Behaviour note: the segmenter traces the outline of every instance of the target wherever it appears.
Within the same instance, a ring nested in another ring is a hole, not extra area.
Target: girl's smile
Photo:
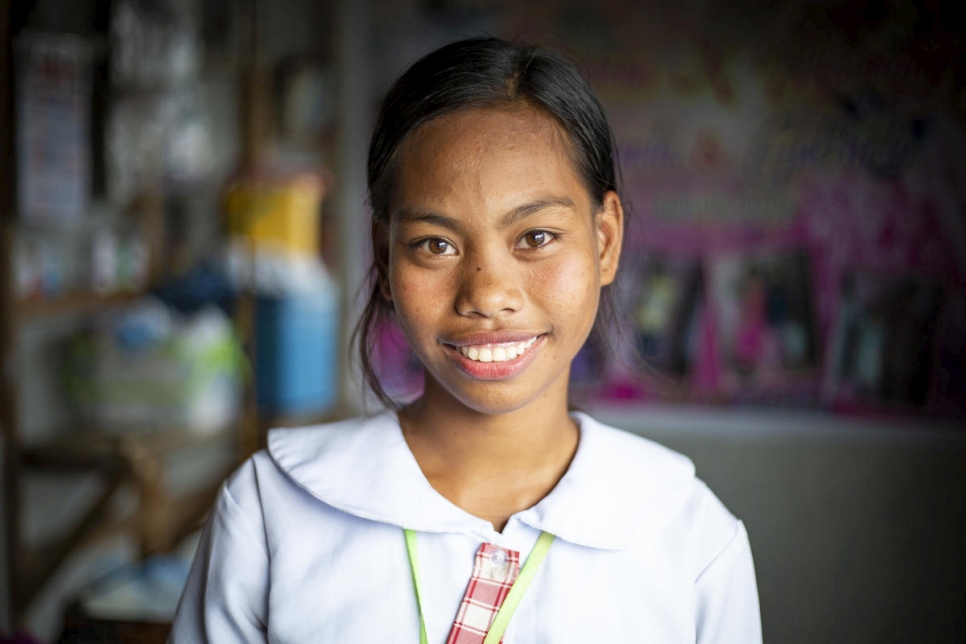
[[[508,360],[513,360],[522,355],[537,341],[537,335],[527,340],[521,341],[510,341],[484,344],[480,345],[465,345],[457,347],[461,353],[472,361],[477,361],[485,363],[494,362],[504,362]]]
[[[613,279],[619,253],[622,217],[617,195],[608,192],[603,204],[595,204],[572,164],[567,137],[551,117],[526,105],[500,108],[469,109],[441,116],[420,127],[400,149],[389,229],[386,233],[387,297],[391,297],[397,318],[412,348],[426,368],[425,398],[443,396],[482,413],[502,413],[520,409],[537,400],[553,401],[554,409],[565,409],[570,363],[587,338],[595,320],[601,287]]]
[[[500,380],[510,378],[524,370],[534,358],[539,349],[536,345],[542,336],[530,336],[529,339],[480,342],[465,344],[444,344],[451,352],[456,363],[468,376],[482,380]],[[517,336],[521,334],[502,334]]]

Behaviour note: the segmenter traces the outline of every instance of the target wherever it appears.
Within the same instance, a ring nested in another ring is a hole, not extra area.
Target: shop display
[[[934,365],[936,334],[943,294],[937,281],[909,275],[898,276],[856,271],[845,275],[842,291],[842,301],[832,344],[828,384],[839,403],[857,406],[874,404],[897,408],[920,408],[927,402]]]
[[[162,428],[179,427],[198,432],[213,432],[226,428],[237,419],[240,409],[243,356],[230,319],[216,307],[209,307],[189,316],[183,316],[156,300],[145,299],[119,313],[102,317],[92,330],[83,332],[70,342],[66,357],[67,388],[82,418],[90,425],[107,431],[146,432]]]
[[[39,33],[24,33],[19,36],[16,45],[16,121],[17,125],[16,162],[18,170],[18,213],[22,221],[33,223],[76,224],[87,212],[91,195],[91,97],[92,85],[91,50],[82,39],[70,35]]]
[[[804,380],[813,385],[817,382],[818,365],[810,265],[806,255],[799,253],[759,254],[738,255],[716,258],[709,266],[710,291],[716,325],[716,352],[720,368],[721,386],[732,392],[757,389],[765,392],[780,388],[790,388]]]
[[[632,259],[625,268],[630,274],[627,281],[635,285],[626,304],[632,325],[630,329],[636,355],[648,365],[663,373],[679,379],[689,375],[695,358],[696,330],[698,306],[703,291],[701,263],[686,257],[649,255],[638,266]]]

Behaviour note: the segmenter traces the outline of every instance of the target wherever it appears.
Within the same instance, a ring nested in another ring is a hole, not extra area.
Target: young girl
[[[202,538],[170,638],[175,642],[495,643],[682,642],[756,643],[761,639],[754,569],[745,529],[694,475],[694,467],[681,455],[568,410],[568,377],[572,361],[593,328],[602,292],[617,272],[623,229],[611,133],[593,91],[570,63],[547,51],[484,38],[449,45],[416,62],[389,91],[378,118],[368,157],[375,281],[360,328],[363,367],[369,383],[391,409],[372,418],[269,432],[268,449],[255,455],[225,484]],[[379,386],[369,356],[380,321],[393,316],[425,369],[424,393],[414,402],[398,409]]]

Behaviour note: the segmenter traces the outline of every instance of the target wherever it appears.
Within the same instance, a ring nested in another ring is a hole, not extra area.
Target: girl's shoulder
[[[585,414],[576,414],[581,426],[582,444],[569,473],[576,473],[588,496],[596,498],[601,508],[598,512],[611,514],[609,520],[625,524],[628,541],[645,541],[655,534],[674,534],[685,549],[712,552],[717,551],[743,531],[740,522],[697,475],[694,464],[688,457],[654,441],[602,423]]]
[[[293,486],[313,490],[328,487],[333,484],[342,485],[351,480],[349,475],[359,476],[360,464],[376,462],[388,452],[398,452],[402,438],[394,415],[386,413],[375,416],[351,418],[333,422],[294,427],[270,429],[267,436],[267,446],[253,455],[238,467],[225,483],[225,493],[242,504],[246,501],[257,503],[267,490],[281,490]]]
[[[268,432],[266,453],[280,467],[290,473],[296,473],[318,468],[320,464],[336,459],[342,461],[353,458],[368,458],[374,451],[392,446],[396,448],[402,439],[398,420],[395,414],[387,411],[370,417],[363,416],[348,418],[332,422],[298,427],[272,429]]]
[[[695,466],[688,457],[654,441],[621,429],[603,423],[584,413],[576,412],[571,414],[581,427],[580,445],[571,470],[585,470],[594,472],[593,477],[611,488],[612,494],[624,489],[629,496],[644,495],[654,500],[676,496],[675,492],[684,492],[695,484]]]
[[[572,412],[572,416],[581,427],[581,442],[587,446],[592,440],[594,456],[598,458],[620,462],[625,462],[629,465],[644,465],[653,470],[658,476],[676,479],[693,477],[695,473],[694,464],[688,457],[657,442],[626,430],[606,424],[583,412]]]

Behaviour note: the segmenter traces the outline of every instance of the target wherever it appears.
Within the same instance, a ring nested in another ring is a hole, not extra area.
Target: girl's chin
[[[471,411],[477,414],[489,416],[496,416],[510,414],[524,410],[531,406],[535,399],[531,398],[520,399],[518,396],[508,397],[489,397],[486,399],[465,395],[457,396],[458,402]]]
[[[463,380],[444,384],[435,383],[425,390],[421,402],[425,403],[431,401],[435,404],[444,398],[449,400],[443,406],[455,405],[474,413],[489,415],[509,414],[531,408],[535,409],[553,401],[552,409],[557,409],[562,405],[566,408],[567,394],[566,380],[559,389],[552,383],[542,386],[538,383],[520,379],[485,381],[477,380],[470,381]],[[560,392],[559,401],[553,392]]]

